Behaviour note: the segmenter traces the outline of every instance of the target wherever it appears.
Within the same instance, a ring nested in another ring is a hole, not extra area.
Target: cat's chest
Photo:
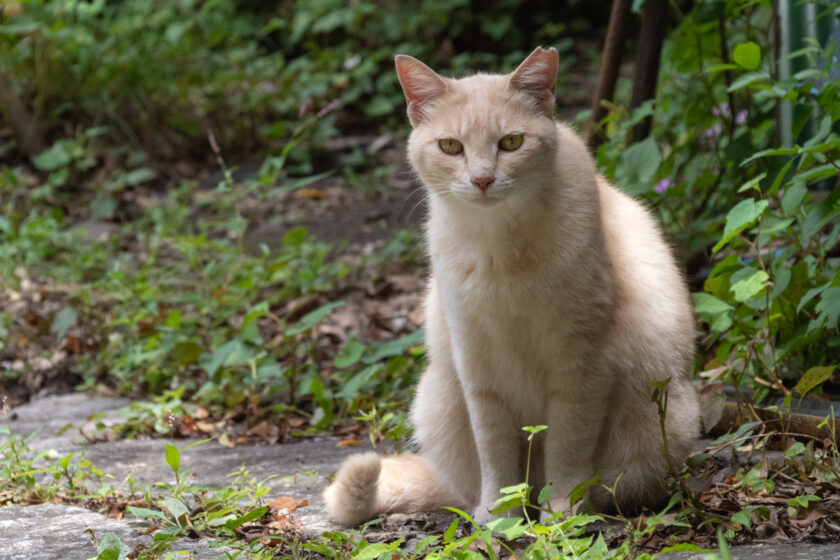
[[[447,300],[447,307],[472,316],[476,315],[488,318],[514,320],[519,316],[531,323],[551,319],[557,307],[563,305],[562,297],[558,297],[558,285],[562,283],[559,271],[549,263],[542,263],[536,267],[533,263],[524,264],[525,256],[486,252],[479,254],[464,254],[455,258],[439,259],[435,262],[434,274],[443,298]]]
[[[562,281],[557,272],[548,267],[541,270],[517,274],[493,269],[484,264],[466,259],[455,266],[439,266],[435,268],[435,277],[445,317],[450,327],[455,353],[483,355],[499,363],[504,362],[518,370],[541,371],[563,358],[571,351],[575,312],[560,288]]]

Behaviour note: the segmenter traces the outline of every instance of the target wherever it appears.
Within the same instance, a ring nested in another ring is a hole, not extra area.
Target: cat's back
[[[617,189],[602,177],[597,177],[605,247],[613,270],[615,291],[614,302],[620,342],[631,352],[637,353],[640,348],[671,348],[664,354],[678,360],[687,360],[693,350],[693,317],[689,294],[671,248],[662,234],[655,219],[643,204]]]

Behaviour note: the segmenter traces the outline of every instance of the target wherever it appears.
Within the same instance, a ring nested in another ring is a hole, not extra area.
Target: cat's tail
[[[420,455],[410,454],[383,458],[372,452],[350,456],[342,465],[333,482],[325,490],[323,494],[329,516],[340,524],[351,526],[367,521],[385,513],[405,513],[433,511],[448,506],[466,509],[464,501],[429,461]]]

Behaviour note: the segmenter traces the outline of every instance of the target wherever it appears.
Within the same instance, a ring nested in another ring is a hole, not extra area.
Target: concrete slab
[[[162,481],[174,483],[174,477],[165,461],[165,439],[88,442],[102,435],[96,423],[111,425],[121,420],[117,410],[128,403],[126,399],[92,398],[82,394],[38,398],[0,418],[0,426],[10,427],[15,435],[26,436],[35,433],[29,445],[38,451],[54,447],[61,455],[74,451],[82,453],[95,465],[113,477],[112,483],[127,490]],[[320,437],[284,445],[226,447],[214,441],[183,450],[193,441],[177,440],[170,442],[182,449],[182,462],[189,470],[191,484],[209,487],[229,486],[232,480],[228,475],[244,467],[255,481],[270,479],[266,484],[272,488],[266,500],[285,495],[309,501],[310,505],[293,512],[305,536],[315,536],[327,530],[341,529],[327,519],[320,495],[328,477],[344,458],[361,449],[338,446],[336,438]],[[143,532],[142,522],[129,519],[118,521],[78,507],[56,504],[0,507],[0,560],[23,559],[84,559],[96,556],[96,549],[87,530],[91,529],[98,540],[111,531],[128,545],[151,544],[153,537]],[[840,560],[840,545],[784,544],[764,545],[733,547],[732,555],[737,560]],[[442,531],[452,518],[448,515],[398,515],[388,516],[381,526],[370,528],[370,538],[402,530],[411,542],[426,534]],[[186,550],[199,560],[224,557],[224,550],[210,548],[208,541],[181,539],[169,551]],[[681,553],[667,556],[669,560],[701,560],[705,555]]]
[[[136,529],[138,524],[125,521],[117,521],[79,507],[59,504],[45,503],[40,505],[0,507],[0,560],[80,560],[97,557],[97,548],[91,536],[91,532],[99,543],[107,533],[112,533],[132,549],[141,544],[150,547],[153,543],[153,536]],[[225,552],[236,552],[229,548],[212,548],[209,541],[198,539],[180,539],[171,544],[168,552],[187,551],[197,560],[207,560],[225,557]]]

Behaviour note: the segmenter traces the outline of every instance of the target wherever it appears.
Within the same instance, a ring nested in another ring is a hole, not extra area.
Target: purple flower
[[[218,154],[220,153],[220,149],[218,144],[213,133],[212,132],[208,132],[208,139],[212,149],[214,153]]]
[[[674,182],[668,178],[664,178],[657,183],[654,187],[654,191],[659,194],[664,194],[668,190],[674,186]]]
[[[322,117],[325,116],[334,110],[339,106],[339,100],[338,99],[332,101],[320,110],[317,114],[318,117]]]
[[[712,109],[712,113],[716,116],[723,117],[729,116],[730,112],[730,107],[728,102],[724,101],[721,105]]]
[[[720,136],[723,130],[723,126],[721,123],[717,123],[711,127],[703,132],[699,138],[699,142],[702,147],[713,147]]]
[[[735,120],[735,124],[739,125],[744,123],[747,119],[748,114],[747,110],[741,110],[736,116]]]

